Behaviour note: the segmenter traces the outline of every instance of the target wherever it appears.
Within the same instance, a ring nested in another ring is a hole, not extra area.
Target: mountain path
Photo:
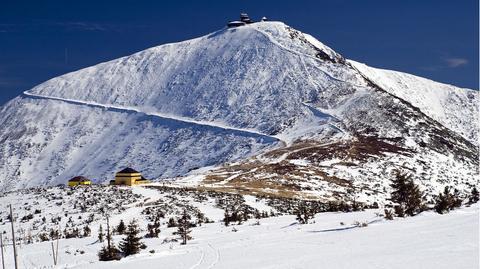
[[[217,129],[221,129],[235,132],[239,132],[251,136],[257,136],[272,139],[279,142],[284,145],[286,145],[286,142],[275,136],[264,134],[257,131],[249,129],[237,128],[214,122],[198,121],[190,118],[182,117],[155,112],[148,112],[142,111],[135,107],[129,107],[119,106],[108,104],[103,104],[89,101],[85,101],[72,99],[34,94],[28,92],[24,92],[23,95],[28,97],[58,101],[74,104],[107,109],[118,110],[127,112],[140,113],[150,116],[177,121],[190,124],[209,127]]]

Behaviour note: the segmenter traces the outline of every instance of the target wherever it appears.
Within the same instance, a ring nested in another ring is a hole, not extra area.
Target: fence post
[[[14,227],[14,219],[12,206],[10,203],[10,214],[11,220],[12,238],[13,243],[14,261],[15,269],[18,269],[17,255],[16,244],[15,234]]]

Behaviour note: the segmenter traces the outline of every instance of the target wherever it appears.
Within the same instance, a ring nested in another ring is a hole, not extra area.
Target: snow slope
[[[479,99],[478,90],[471,90],[440,83],[409,74],[395,71],[379,69],[370,67],[364,64],[349,60],[350,63],[363,74],[390,93],[402,99],[407,101],[418,108],[430,117],[438,121],[450,129],[455,131],[473,143],[478,145],[479,141],[479,126],[480,122],[478,109]]]
[[[133,107],[145,111],[162,113],[191,118],[198,120],[222,122],[229,126],[240,128],[251,128],[267,134],[277,133],[293,120],[311,115],[309,109],[300,105],[319,87],[323,81],[342,87],[346,82],[359,83],[357,74],[347,66],[324,63],[314,56],[314,50],[300,42],[292,42],[285,24],[277,22],[263,22],[233,29],[224,29],[203,37],[178,43],[164,45],[148,49],[138,53],[71,73],[52,79],[33,88],[28,93],[43,96],[55,97],[81,101],[90,101],[101,104]]]
[[[146,177],[153,177],[161,174],[171,177],[186,173],[191,169],[215,164],[244,157],[263,148],[275,145],[278,140],[271,137],[244,131],[194,123],[116,108],[108,108],[42,98],[18,97],[4,107],[5,125],[17,127],[4,135],[1,150],[2,154],[9,157],[2,160],[4,164],[3,171],[10,175],[15,174],[29,180],[19,181],[7,176],[3,178],[2,190],[15,187],[22,188],[48,184],[52,185],[62,183],[76,174],[82,174],[98,182],[105,182],[114,178],[114,173],[126,166],[138,167]]]
[[[300,141],[313,140],[322,143],[336,141],[352,141],[361,136],[373,137],[395,141],[396,145],[425,156],[436,154],[454,158],[457,166],[464,166],[467,174],[479,174],[471,169],[478,163],[478,151],[472,142],[479,130],[475,124],[477,107],[469,105],[463,110],[458,105],[450,107],[441,95],[434,95],[446,110],[434,110],[429,102],[417,102],[412,100],[422,100],[423,93],[417,93],[418,98],[407,99],[399,92],[391,90],[400,82],[412,85],[418,83],[406,76],[384,85],[381,80],[353,64],[319,41],[280,22],[260,22],[241,27],[221,30],[199,38],[155,47],[121,58],[56,77],[33,88],[0,108],[0,191],[38,185],[62,183],[73,176],[82,175],[93,178],[95,182],[106,182],[113,178],[114,172],[127,165],[143,172],[147,177],[157,179],[184,175],[193,169],[236,161],[274,149],[292,145]],[[472,100],[479,100],[476,92],[458,89],[458,96],[474,96]],[[427,81],[418,80],[429,89],[436,88]],[[409,90],[421,92],[420,86],[407,86]],[[440,163],[444,171],[449,169]]]
[[[90,225],[92,229],[92,236],[83,238],[63,239],[59,241],[59,265],[55,268],[104,268],[119,269],[136,267],[141,268],[154,268],[158,267],[175,269],[192,268],[354,268],[362,269],[379,268],[445,269],[450,268],[464,269],[479,268],[479,208],[478,203],[470,207],[464,207],[444,215],[428,212],[409,218],[398,218],[392,221],[387,221],[377,215],[381,210],[367,210],[362,212],[340,213],[320,213],[315,216],[315,223],[303,225],[297,224],[293,215],[286,215],[259,219],[260,225],[253,225],[257,220],[250,220],[242,224],[226,227],[217,220],[217,208],[207,200],[201,204],[202,212],[216,222],[193,228],[193,239],[183,246],[176,242],[165,243],[163,239],[171,239],[175,228],[168,228],[162,223],[160,238],[143,238],[147,248],[140,253],[118,261],[106,262],[99,262],[96,254],[103,244],[97,241],[98,224],[104,223],[104,219],[96,217]],[[21,268],[53,268],[49,242],[36,242],[32,244],[22,243],[18,250]],[[137,187],[132,189],[133,193],[140,196],[136,199],[147,203],[135,202],[129,203],[126,210],[120,213],[112,211],[111,224],[115,225],[122,219],[127,222],[135,217],[139,221],[143,230],[147,224],[140,213],[149,202],[166,196],[155,191]],[[56,207],[47,207],[43,203],[28,209],[39,209],[44,216],[63,216],[66,211],[76,223],[83,220],[76,218],[81,215],[85,218],[90,212],[84,213],[65,206],[76,200],[78,189],[73,191],[74,195],[62,197],[65,212]],[[36,200],[41,201],[46,197],[12,193],[0,198],[1,204],[13,203],[19,218],[29,212],[26,207]],[[6,247],[6,268],[12,268],[13,264],[11,247]],[[28,226],[42,217],[36,215],[31,222],[16,224],[29,232]],[[264,203],[247,198],[249,204],[260,209],[265,208]],[[368,227],[356,227],[355,222],[368,223]],[[0,229],[7,231],[10,227],[7,221]],[[46,192],[59,196],[58,190],[52,189]],[[123,236],[115,235],[114,242],[118,243]],[[66,216],[61,225],[65,228]],[[232,231],[234,226],[237,232]]]

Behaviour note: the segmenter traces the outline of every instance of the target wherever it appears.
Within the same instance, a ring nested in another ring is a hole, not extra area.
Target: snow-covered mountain
[[[405,73],[387,70],[378,69],[353,61],[349,61],[352,65],[383,89],[400,98],[407,101],[419,109],[428,116],[450,129],[455,131],[473,143],[478,144],[479,121],[478,104],[478,91],[469,89],[460,88],[450,85],[440,83]]]
[[[390,169],[406,166],[426,188],[436,188],[444,184],[478,184],[478,92],[438,83],[398,72],[375,69],[346,59],[311,36],[300,32],[280,22],[259,22],[235,28],[226,28],[200,38],[151,48],[132,55],[90,67],[52,79],[37,86],[0,108],[0,188],[4,190],[47,184],[63,183],[72,176],[83,175],[102,183],[112,179],[115,172],[126,165],[135,167],[151,179],[182,176],[197,168],[235,162],[249,162],[248,156],[269,163],[284,165],[275,152],[298,153],[298,145],[309,143],[307,154],[285,159],[298,164],[300,160],[326,174],[351,183],[354,178],[360,182],[370,182],[373,189],[385,188]],[[339,171],[330,166],[335,160],[355,164]],[[319,155],[314,149],[325,145],[332,154]],[[292,167],[295,171],[304,167],[303,163]],[[412,170],[420,162],[422,169]]]

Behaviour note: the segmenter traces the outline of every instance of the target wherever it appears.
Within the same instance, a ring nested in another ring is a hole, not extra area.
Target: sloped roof
[[[129,167],[127,167],[117,173],[139,173],[139,172]]]
[[[89,181],[91,180],[83,176],[76,176],[74,177],[68,181],[71,182],[80,182],[85,181]]]
[[[232,21],[228,23],[227,26],[242,26],[246,24],[245,22],[241,21]]]

